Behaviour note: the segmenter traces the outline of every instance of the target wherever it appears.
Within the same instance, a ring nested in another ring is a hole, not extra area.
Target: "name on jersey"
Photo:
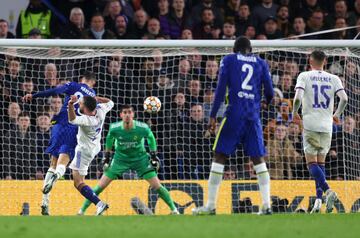
[[[95,94],[93,92],[82,86],[81,89],[81,90],[90,96],[95,97]]]
[[[254,100],[255,96],[254,94],[241,91],[239,92],[238,93],[238,97],[243,98]]]
[[[328,77],[316,76],[310,76],[310,80],[313,81],[328,82],[332,81],[330,80],[332,79]]]
[[[137,146],[138,144],[138,142],[128,142],[118,141],[118,143],[119,145],[124,147],[127,148],[133,148]]]
[[[257,62],[257,61],[256,57],[252,56],[237,55],[237,59],[240,60],[250,62]]]

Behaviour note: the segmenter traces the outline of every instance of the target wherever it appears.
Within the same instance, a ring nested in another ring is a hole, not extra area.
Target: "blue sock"
[[[327,184],[325,176],[323,172],[317,163],[313,163],[309,165],[309,169],[310,173],[314,178],[316,182],[322,190],[323,191],[327,191],[329,188],[328,184]]]
[[[316,181],[315,180],[316,188],[316,198],[318,199],[322,199],[323,193],[323,191],[320,186],[318,182]]]
[[[86,198],[96,205],[100,200],[97,196],[89,186],[85,185],[85,186],[81,188],[80,193]]]

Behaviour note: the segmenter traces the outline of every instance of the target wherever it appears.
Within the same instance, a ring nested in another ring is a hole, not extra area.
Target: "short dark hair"
[[[21,112],[18,116],[18,118],[23,117],[29,117],[30,119],[30,114],[27,112]]]
[[[43,116],[45,116],[51,118],[50,114],[46,112],[41,112],[37,114],[37,118]]]
[[[85,78],[85,80],[91,80],[96,81],[96,76],[93,72],[89,71],[85,71],[82,76],[81,78]]]
[[[316,50],[314,51],[310,54],[310,58],[311,56],[315,61],[319,62],[323,62],[326,58],[326,54],[322,51],[320,50]]]
[[[102,17],[103,21],[104,19],[104,17],[101,12],[95,12],[93,15],[92,13],[91,20],[92,21],[94,17]]]
[[[8,26],[8,22],[4,19],[0,19],[0,23],[4,23],[3,22],[7,23]]]
[[[134,109],[132,108],[134,107],[128,104],[125,104],[121,106],[121,108],[120,112],[121,112],[126,109],[131,109],[133,112]]]
[[[94,97],[88,96],[84,96],[83,98],[83,102],[86,108],[88,108],[88,110],[93,111],[96,109],[97,103],[96,99]]]
[[[235,40],[234,47],[233,49],[234,53],[238,53],[239,52],[244,54],[248,53],[252,51],[251,43],[249,39],[247,37],[241,36]]]

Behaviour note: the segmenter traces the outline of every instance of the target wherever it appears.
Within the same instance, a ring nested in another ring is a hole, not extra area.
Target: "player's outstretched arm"
[[[340,116],[344,111],[348,102],[348,97],[345,91],[346,90],[339,90],[336,94],[340,99],[337,109],[334,114],[333,116],[335,123],[339,124],[340,122],[339,116],[340,118]]]
[[[54,88],[43,91],[38,92],[34,94],[27,94],[21,99],[25,102],[29,102],[34,98],[38,98],[38,97],[42,98],[43,97],[47,97],[62,94],[67,92],[68,88],[68,84],[60,86]]]

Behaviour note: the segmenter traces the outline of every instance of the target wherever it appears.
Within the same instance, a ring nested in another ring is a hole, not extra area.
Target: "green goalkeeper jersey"
[[[143,158],[147,156],[147,154],[144,143],[146,138],[149,146],[150,151],[156,151],[157,147],[156,140],[149,126],[145,123],[134,120],[133,123],[133,128],[128,130],[124,128],[124,124],[123,121],[112,123],[110,125],[109,131],[106,137],[106,149],[111,150],[115,142],[115,152],[114,159],[120,160],[131,161],[135,161]]]

